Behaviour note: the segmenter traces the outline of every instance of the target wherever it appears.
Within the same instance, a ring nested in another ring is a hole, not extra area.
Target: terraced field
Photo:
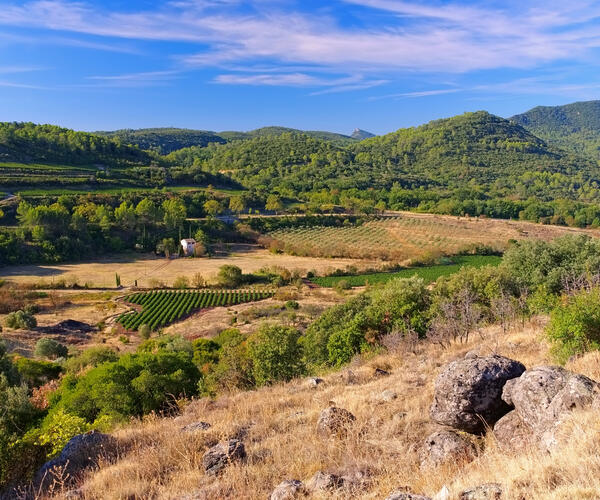
[[[160,290],[148,292],[136,293],[126,297],[126,302],[139,306],[140,310],[124,313],[117,318],[117,322],[129,330],[137,330],[142,325],[147,325],[153,330],[170,324],[199,309],[215,307],[224,307],[266,299],[272,296],[274,292],[250,290],[244,291],[237,290],[229,291],[225,290],[213,291],[171,291]]]

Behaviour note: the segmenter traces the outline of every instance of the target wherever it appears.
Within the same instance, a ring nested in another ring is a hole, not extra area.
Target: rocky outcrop
[[[244,444],[235,438],[230,440],[219,443],[208,450],[203,456],[202,461],[205,472],[209,475],[216,475],[223,471],[231,462],[243,460],[246,456]]]
[[[511,410],[511,405],[502,399],[502,393],[504,386],[509,380],[517,378],[525,371],[525,367],[517,361],[500,356],[494,355],[482,357],[471,356],[452,362],[445,367],[436,379],[435,386],[434,400],[430,410],[431,419],[440,424],[471,433],[482,433],[488,425],[492,425]]]
[[[294,480],[286,480],[279,484],[274,490],[270,496],[270,500],[292,500],[300,497],[306,495],[306,490],[302,482],[298,480],[292,479]]]
[[[507,383],[503,391],[503,400],[509,404],[514,405],[515,409],[505,421],[499,421],[494,428],[495,437],[501,445],[515,447],[523,446],[532,440],[545,449],[549,449],[557,444],[557,432],[563,422],[574,409],[600,406],[600,384],[586,377],[555,366],[542,366],[526,371],[522,376]]]
[[[116,452],[117,440],[111,436],[97,431],[91,431],[87,433],[78,435],[69,440],[58,457],[44,464],[37,472],[34,479],[34,483],[40,490],[44,490],[48,485],[52,483],[57,475],[63,478],[68,478],[68,482],[72,482],[76,481],[83,471],[96,465],[99,459],[112,457]]]
[[[322,411],[317,422],[317,431],[321,436],[328,437],[334,436],[341,437],[346,435],[351,424],[356,420],[352,413],[345,409],[332,406]]]
[[[425,441],[421,450],[421,467],[435,467],[447,462],[451,461],[456,463],[472,461],[476,455],[476,449],[474,444],[454,431],[446,430],[441,430],[430,435]]]
[[[495,483],[489,483],[470,488],[460,493],[459,498],[461,500],[500,500],[502,497],[502,488],[499,484]]]

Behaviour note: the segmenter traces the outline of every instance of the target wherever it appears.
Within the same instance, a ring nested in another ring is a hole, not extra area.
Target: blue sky
[[[600,97],[600,1],[511,0],[482,2],[390,0],[197,0],[149,1],[38,0],[26,1],[0,0],[0,120],[51,123],[84,130],[173,126],[213,130],[247,130],[269,124],[350,133],[356,126],[379,134],[472,110],[483,109],[507,117],[537,105],[554,105]]]

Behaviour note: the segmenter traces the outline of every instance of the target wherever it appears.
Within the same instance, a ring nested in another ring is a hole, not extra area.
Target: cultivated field
[[[349,258],[364,258],[389,260],[400,262],[430,254],[452,254],[481,245],[488,246],[502,250],[510,240],[529,238],[551,239],[564,234],[585,231],[571,228],[543,225],[517,221],[470,218],[424,214],[402,213],[394,217],[383,218],[371,221],[359,226],[337,227],[302,227],[278,230],[269,234],[285,252],[303,256]],[[586,230],[588,234],[600,235],[599,231]]]
[[[87,283],[99,287],[115,287],[115,273],[119,273],[123,286],[132,286],[137,279],[139,287],[145,287],[160,283],[171,285],[175,278],[182,275],[190,277],[197,273],[202,274],[204,278],[210,280],[214,278],[222,265],[228,264],[240,267],[244,273],[254,272],[264,267],[279,266],[292,270],[315,270],[320,273],[352,265],[362,268],[375,267],[379,264],[376,260],[332,259],[275,255],[255,245],[231,245],[231,253],[210,258],[185,258],[168,260],[149,254],[118,255],[111,258],[99,259],[92,262],[83,262],[68,264],[12,266],[0,268],[0,278],[20,284],[45,282],[49,283],[61,280],[76,281],[81,285]]]

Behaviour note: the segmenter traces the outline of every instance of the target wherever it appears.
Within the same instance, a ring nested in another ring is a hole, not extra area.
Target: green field
[[[69,187],[41,189],[37,188],[15,189],[15,194],[23,196],[59,196],[63,194],[78,195],[78,194],[85,195],[91,192],[102,194],[117,194],[134,192],[138,193],[165,192],[207,191],[207,188],[194,186],[173,186],[157,187],[123,186],[121,187],[109,187],[105,188],[91,187],[87,190]],[[213,192],[232,196],[242,194],[246,191],[240,190],[232,190],[213,188]]]
[[[339,276],[317,277],[310,280],[321,287],[334,287],[343,280],[353,287],[383,283],[395,278],[409,278],[415,275],[422,278],[428,283],[434,282],[441,276],[446,276],[455,273],[463,267],[482,267],[488,265],[497,266],[501,261],[501,257],[495,256],[487,256],[476,255],[472,256],[457,256],[452,258],[452,263],[423,267],[403,269],[395,272],[385,272],[346,276]]]
[[[222,306],[226,307],[238,304],[262,300],[273,296],[273,292],[250,290],[245,291],[237,290],[230,291],[226,290],[212,291],[170,291],[161,290],[157,291],[135,293],[125,298],[127,302],[141,306],[143,310],[124,313],[117,318],[117,322],[129,330],[137,330],[141,325],[146,324],[153,330],[170,324],[182,318],[199,309]]]

